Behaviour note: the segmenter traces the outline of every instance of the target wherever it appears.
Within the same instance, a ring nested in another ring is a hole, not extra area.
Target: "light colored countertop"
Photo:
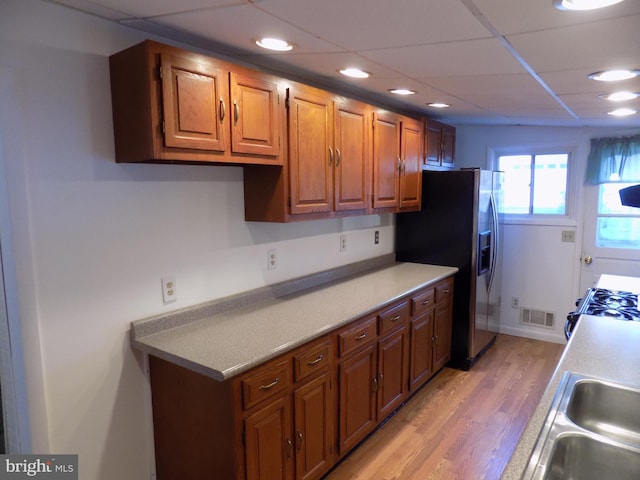
[[[502,480],[519,480],[526,467],[530,456],[544,423],[560,380],[566,371],[597,377],[640,388],[640,369],[636,368],[640,363],[640,322],[621,321],[604,317],[582,315],[579,319],[557,367],[506,468],[502,476]],[[640,278],[603,275],[596,286],[623,291],[640,292]]]
[[[136,348],[220,381],[226,380],[267,360],[303,344],[395,301],[402,297],[454,274],[459,269],[450,267],[409,263],[394,263],[388,266],[278,297],[255,302],[196,320],[191,319],[183,325],[172,320],[169,328],[148,332],[141,335],[136,333],[136,321],[132,325],[132,344]],[[150,324],[149,320],[145,319],[140,326]]]

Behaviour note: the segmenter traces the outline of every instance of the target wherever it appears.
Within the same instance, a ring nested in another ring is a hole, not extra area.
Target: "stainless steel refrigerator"
[[[402,261],[452,266],[460,268],[454,277],[452,359],[449,365],[467,370],[494,342],[499,329],[501,276],[501,229],[498,215],[500,210],[502,173],[476,169],[463,169],[451,171],[422,171],[422,211],[402,213],[396,216],[396,235],[395,240],[396,260]]]

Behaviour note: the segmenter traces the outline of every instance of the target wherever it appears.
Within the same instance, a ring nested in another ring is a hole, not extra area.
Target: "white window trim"
[[[566,201],[566,215],[518,214],[501,214],[501,223],[506,224],[519,225],[562,226],[573,227],[577,226],[577,218],[578,212],[577,197],[580,175],[577,159],[577,153],[578,149],[576,145],[557,144],[559,145],[503,147],[495,148],[488,148],[487,155],[487,163],[491,169],[497,170],[499,156],[520,155],[539,155],[565,153],[569,155],[567,166],[568,171]]]

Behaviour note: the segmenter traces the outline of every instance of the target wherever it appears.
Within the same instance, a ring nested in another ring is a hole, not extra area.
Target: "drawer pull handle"
[[[425,306],[429,304],[430,302],[430,301],[428,298],[426,301],[425,299],[422,303],[423,306]]]
[[[449,294],[450,292],[451,291],[447,288],[445,289],[444,289],[441,291],[445,294]]]
[[[367,332],[364,332],[360,335],[355,337],[355,340],[361,340],[367,337]]]
[[[307,362],[308,367],[309,366],[312,366],[317,364],[321,362],[323,360],[323,356],[321,353],[315,360]]]
[[[280,377],[276,377],[274,381],[269,384],[265,385],[262,385],[258,388],[261,390],[267,390],[272,388],[278,384],[280,379],[278,378]]]
[[[390,320],[391,322],[395,322],[399,320],[402,317],[399,315],[396,316],[391,318]]]

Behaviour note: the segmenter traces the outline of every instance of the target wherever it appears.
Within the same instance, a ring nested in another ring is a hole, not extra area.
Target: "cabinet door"
[[[388,416],[396,408],[400,405],[405,398],[408,392],[408,386],[407,382],[408,374],[408,353],[409,349],[407,332],[406,327],[396,333],[379,342],[378,355],[378,366],[377,419],[380,421]]]
[[[391,114],[384,114],[374,113],[373,169],[373,208],[380,208],[397,207],[399,202],[400,126],[399,116]]]
[[[421,201],[421,173],[423,149],[423,126],[421,122],[413,120],[403,120],[401,132],[401,152],[402,166],[400,176],[400,208],[420,207]]]
[[[333,456],[332,441],[334,429],[335,415],[334,401],[332,391],[332,384],[329,373],[325,373],[294,391],[296,467],[296,479],[301,480],[317,479],[330,468],[333,463]]]
[[[335,147],[334,174],[334,195],[335,211],[367,209],[370,181],[370,174],[371,142],[370,137],[371,123],[368,105],[348,100],[340,100],[335,102],[334,117],[334,143]]]
[[[441,304],[438,304],[435,309],[434,326],[434,372],[443,367],[450,359],[451,351],[452,323],[452,299],[448,299]]]
[[[430,309],[411,321],[410,371],[410,390],[414,391],[427,381],[434,374],[433,363],[434,310]]]
[[[231,131],[232,151],[236,153],[251,154],[276,157],[280,155],[280,123],[278,88],[277,83],[261,78],[257,73],[254,77],[236,72],[230,72],[231,105]]]
[[[334,151],[330,149],[330,139],[333,129],[333,119],[332,100],[329,94],[324,95],[315,89],[297,87],[289,89],[288,100],[289,137],[289,173],[290,177],[291,213],[296,214],[326,212],[333,210],[332,193]]]
[[[245,419],[245,448],[246,476],[247,480],[288,480],[293,479],[293,463],[294,447],[291,432],[291,396],[287,395],[276,400]]]
[[[436,122],[427,121],[425,131],[425,164],[430,165],[440,165],[441,153],[442,149],[441,130],[440,124]]]
[[[226,72],[219,69],[212,63],[192,62],[176,55],[162,53],[161,58],[163,118],[163,125],[165,146],[200,150],[225,151],[228,132],[225,121],[228,93]]]
[[[361,352],[343,361],[339,368],[340,399],[339,404],[339,446],[341,454],[345,453],[366,436],[375,426],[375,391],[377,387],[377,378],[376,345],[372,344]]]
[[[442,153],[441,162],[442,166],[453,167],[455,160],[455,146],[456,132],[455,127],[445,126],[442,127]]]

